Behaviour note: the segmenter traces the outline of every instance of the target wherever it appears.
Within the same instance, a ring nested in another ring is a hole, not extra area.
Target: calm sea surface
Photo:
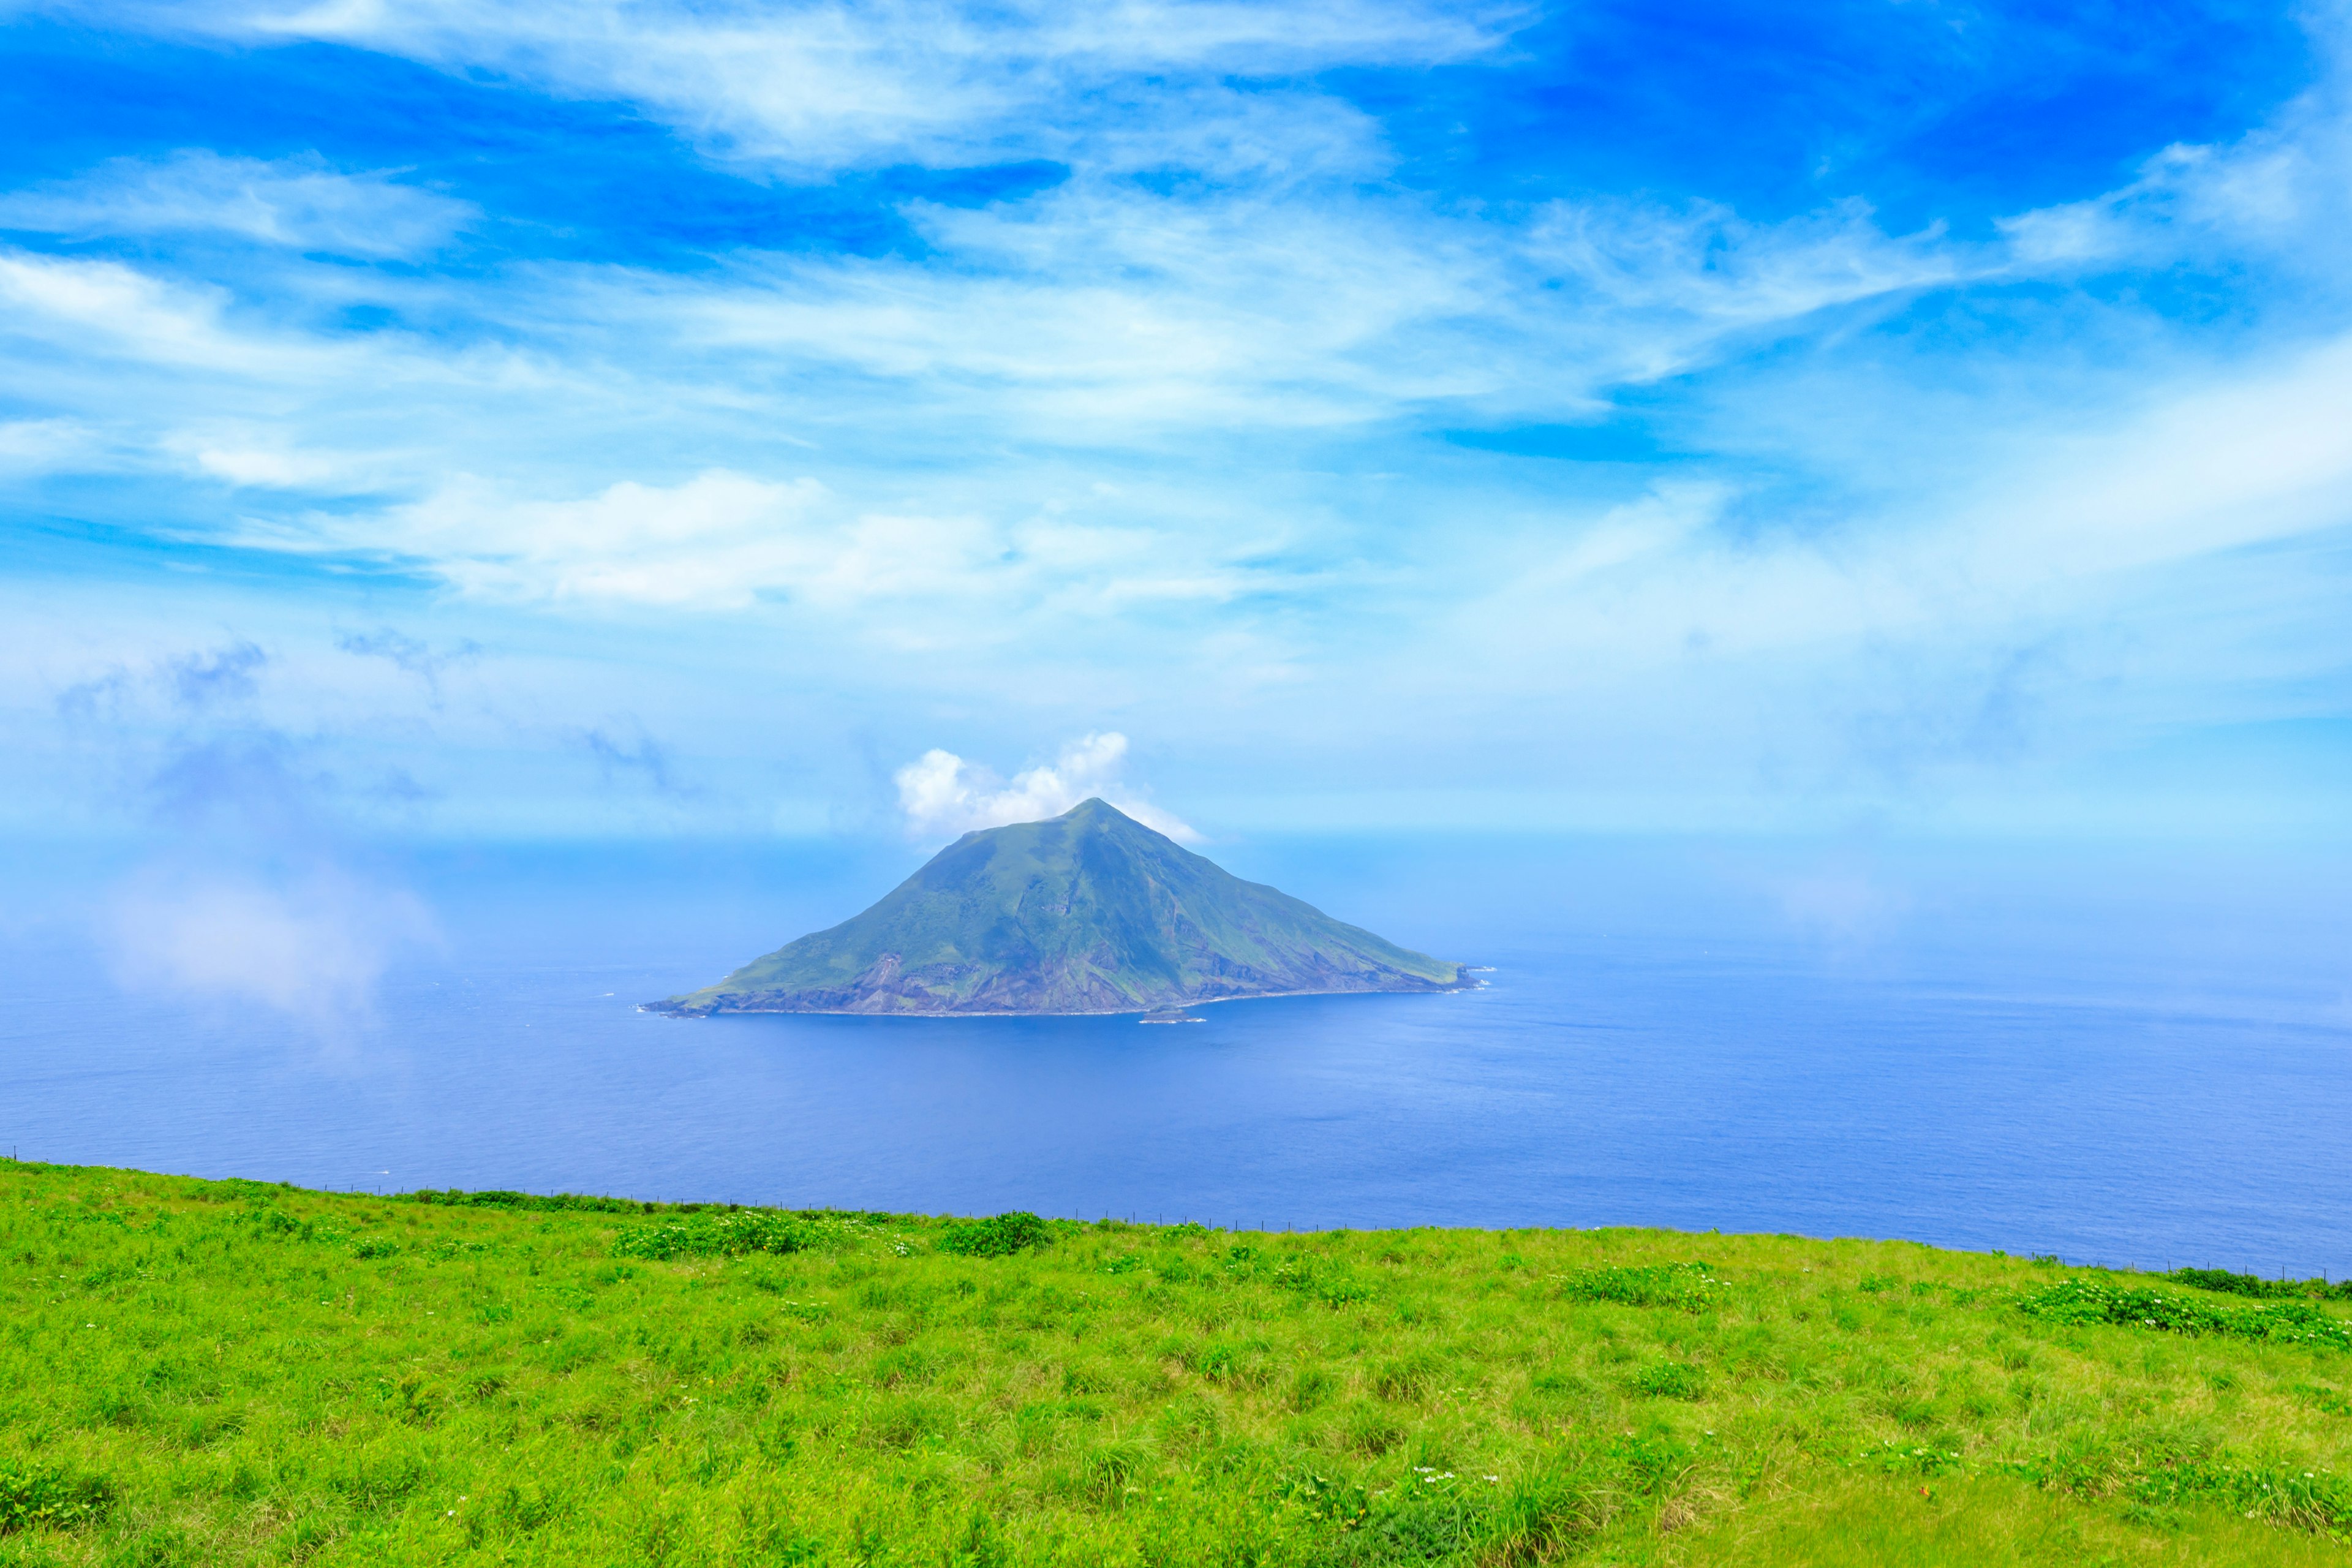
[[[1411,944],[1495,966],[1487,989],[1458,996],[1293,999],[1214,1005],[1192,1026],[1140,1026],[1132,1018],[930,1020],[757,1017],[676,1022],[633,1010],[871,901],[918,858],[879,847],[413,855],[390,871],[429,906],[441,940],[391,964],[359,1019],[331,1023],[118,984],[103,937],[110,873],[90,873],[87,898],[16,895],[0,950],[0,1146],[34,1158],[358,1188],[501,1187],[929,1211],[1114,1214],[1243,1226],[1613,1225],[1887,1237],[2100,1261],[2352,1273],[2352,942],[2341,868],[2210,857],[2188,870],[2137,854],[2053,868],[2046,855],[1674,845],[1319,840],[1220,847],[1220,859]]]

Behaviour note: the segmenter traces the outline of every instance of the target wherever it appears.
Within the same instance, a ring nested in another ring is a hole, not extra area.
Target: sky
[[[1174,3],[793,5],[357,0],[79,4],[0,4],[0,835],[247,843],[897,835],[918,846],[1099,793],[1197,844],[1262,831],[1786,832],[2342,841],[2352,757],[2352,10],[2260,5]]]

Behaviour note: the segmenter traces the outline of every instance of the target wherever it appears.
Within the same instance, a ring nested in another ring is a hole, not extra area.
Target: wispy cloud
[[[179,1000],[265,1007],[283,1015],[330,1044],[350,1045],[372,1018],[377,986],[390,964],[438,939],[426,905],[394,880],[354,871],[346,807],[354,797],[393,797],[410,805],[423,793],[402,768],[365,781],[340,777],[304,740],[270,722],[260,709],[264,677],[277,661],[256,643],[242,639],[113,668],[64,689],[57,706],[104,753],[150,847],[142,866],[116,887],[106,902],[100,932],[120,984]]]
[[[594,0],[549,5],[383,5],[374,0],[327,0],[323,5],[221,14],[193,7],[165,12],[176,26],[247,37],[331,39],[460,68],[488,67],[563,92],[621,98],[648,105],[725,153],[816,169],[874,162],[1005,156],[1064,142],[1091,117],[1092,88],[1144,81],[1171,95],[1222,77],[1290,78],[1342,63],[1429,64],[1486,54],[1537,13],[1532,5],[1333,0],[1275,9],[1209,0],[1138,0],[1101,9],[1034,4],[986,6],[910,0],[865,5],[814,4],[784,7],[626,5]]]
[[[297,384],[357,366],[362,356],[320,337],[236,316],[226,289],[212,283],[168,279],[123,262],[47,257],[23,251],[0,253],[0,300],[10,307],[9,334],[54,349],[69,351],[75,360],[120,360],[195,373],[207,384],[236,387]],[[191,401],[179,411],[184,418],[197,416],[201,404]]]
[[[167,667],[171,686],[180,705],[190,710],[202,710],[221,702],[251,699],[257,693],[256,674],[268,660],[262,648],[247,641],[240,641],[210,652],[189,655],[171,661]]]
[[[110,905],[106,931],[116,976],[129,989],[188,1001],[265,1007],[289,1017],[331,1045],[346,1045],[373,1019],[376,992],[386,971],[404,955],[436,942],[436,930],[425,905],[406,890],[362,880],[328,863],[273,878],[226,869],[166,863],[148,868],[118,889]]]
[[[315,520],[317,542],[419,560],[467,593],[492,598],[531,600],[616,600],[657,605],[748,605],[762,592],[814,578],[836,562],[805,523],[825,499],[824,487],[809,479],[772,483],[716,469],[669,488],[624,480],[582,500],[513,498],[481,481],[461,478],[425,499],[373,517],[362,514]]]
[[[259,674],[270,662],[269,656],[252,641],[238,639],[214,647],[166,655],[136,667],[121,662],[64,688],[56,699],[58,711],[75,722],[134,718],[158,712],[184,721],[205,718],[219,709],[247,702],[257,694]]]
[[[927,839],[957,836],[972,830],[1055,817],[1090,797],[1099,797],[1145,825],[1184,843],[1200,842],[1200,836],[1184,822],[1135,795],[1121,778],[1129,746],[1127,737],[1115,731],[1090,733],[1065,746],[1055,763],[1025,768],[1008,781],[945,750],[934,749],[897,772],[894,777],[909,835]]]
[[[0,195],[0,227],[82,238],[213,231],[293,249],[365,258],[404,258],[425,254],[447,242],[477,211],[469,204],[395,182],[382,173],[349,174],[333,169],[315,154],[273,162],[224,155],[195,147],[158,159],[121,158],[103,163],[77,179]]]
[[[698,792],[680,779],[672,750],[645,731],[642,725],[614,725],[589,729],[580,740],[596,764],[600,773],[607,782],[631,777],[658,795],[689,797]]]
[[[2336,540],[2352,514],[2343,421],[2352,293],[2315,261],[2342,250],[2352,156],[2336,24],[2313,17],[2322,79],[2250,131],[2145,149],[2126,177],[2090,174],[2035,208],[1942,221],[1935,187],[1871,201],[1831,182],[1753,192],[1594,174],[1450,184],[1477,147],[1417,94],[1496,89],[1542,40],[1526,9],[1359,4],[1264,7],[392,5],[109,8],[110,26],[258,45],[320,38],[425,62],[551,127],[604,103],[675,134],[663,153],[741,205],[670,249],[550,243],[473,187],[479,215],[394,158],[269,159],[164,146],[0,200],[27,224],[0,258],[0,474],[24,515],[74,515],[171,550],[251,552],[320,595],[303,635],[340,669],[272,654],[246,704],[306,704],[318,733],[433,735],[460,721],[430,701],[466,641],[515,647],[479,694],[596,801],[719,774],[705,735],[807,777],[852,734],[902,758],[952,724],[972,753],[1020,758],[1106,714],[1230,779],[1466,774],[1647,796],[1845,777],[1921,790],[1938,770],[2009,767],[2244,701],[2309,710],[2343,658]],[[921,777],[935,829],[1066,793],[1068,762],[997,779],[942,752]],[[152,640],[126,588],[87,618],[90,668]],[[42,664],[36,631],[0,632],[12,673]],[[303,595],[256,585],[246,602],[299,620]],[[803,209],[866,202],[848,238]],[[107,236],[205,236],[203,244],[84,246]],[[612,717],[661,712],[666,751]],[[1020,159],[1052,167],[1000,190],[988,172]],[[1401,68],[1352,98],[1351,68]],[[437,636],[349,631],[390,617]]]
[[[92,427],[75,418],[52,417],[0,422],[0,477],[33,477],[60,470],[88,472],[106,465],[107,453]]]
[[[425,641],[386,626],[371,632],[341,632],[335,637],[334,647],[354,657],[383,659],[422,681],[436,700],[440,698],[442,676],[450,669],[478,662],[486,653],[481,644],[470,638],[461,639],[447,648],[436,649]]]

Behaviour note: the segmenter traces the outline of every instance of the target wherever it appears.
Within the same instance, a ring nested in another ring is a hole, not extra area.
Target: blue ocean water
[[[2107,1262],[2352,1274],[2352,920],[2341,865],[2216,854],[2186,868],[2171,856],[1679,843],[1316,838],[1220,847],[1227,864],[1415,946],[1493,966],[1486,988],[1465,995],[1286,999],[1213,1005],[1192,1026],[1140,1027],[1133,1018],[897,1020],[768,1016],[675,1021],[635,1010],[870,902],[919,858],[897,845],[415,852],[396,871],[431,910],[440,939],[387,971],[362,1016],[334,1024],[118,984],[100,931],[108,875],[92,871],[85,905],[19,896],[0,932],[0,1143],[27,1157],[352,1188],[498,1187],[928,1211],[1111,1214],[1240,1226],[1617,1225],[1891,1237]]]

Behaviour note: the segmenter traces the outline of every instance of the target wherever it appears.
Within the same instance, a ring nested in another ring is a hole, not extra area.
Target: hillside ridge
[[[36,1568],[180,1563],[385,1568],[509,1563],[955,1563],[1014,1568],[1255,1562],[1265,1568],[1467,1568],[1578,1562],[1640,1568],[1880,1568],[1888,1563],[2044,1568],[2341,1567],[2352,1518],[2352,1319],[2336,1286],[2197,1272],[2199,1282],[1886,1241],[1608,1229],[1285,1230],[683,1204],[505,1192],[363,1194],[0,1161],[0,1563]]]

